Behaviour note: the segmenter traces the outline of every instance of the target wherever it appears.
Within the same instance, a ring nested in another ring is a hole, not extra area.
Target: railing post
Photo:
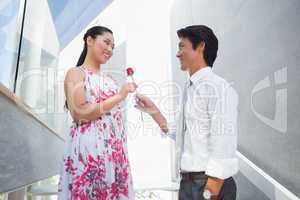
[[[8,196],[7,200],[27,200],[27,193],[26,188],[22,188],[22,189],[9,193],[8,192]]]

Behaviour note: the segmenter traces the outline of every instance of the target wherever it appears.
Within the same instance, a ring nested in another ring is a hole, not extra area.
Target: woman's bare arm
[[[74,120],[78,122],[83,121],[89,121],[98,119],[102,115],[109,111],[120,102],[125,99],[129,92],[131,92],[135,90],[134,86],[129,84],[123,86],[119,93],[109,98],[102,102],[98,103],[89,103],[86,101],[84,83],[85,75],[80,69],[76,68],[71,68],[66,75],[64,84],[66,97],[69,109],[72,116]]]

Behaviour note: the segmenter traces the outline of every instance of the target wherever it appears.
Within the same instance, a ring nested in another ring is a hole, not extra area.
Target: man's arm
[[[225,180],[214,177],[208,176],[207,182],[205,188],[206,189],[208,189],[212,194],[213,195],[212,200],[217,199],[218,195],[219,195],[223,185],[224,181]]]
[[[167,121],[158,108],[149,98],[143,95],[139,94],[137,94],[136,97],[137,101],[137,105],[135,107],[140,110],[149,114],[158,125],[164,133],[167,133],[169,131]]]
[[[210,156],[207,167],[206,172],[208,179],[206,187],[213,195],[216,200],[223,186],[224,180],[232,176],[237,173],[238,169],[238,162],[236,157],[237,141],[237,113],[238,97],[236,93],[232,87],[228,87],[225,92],[220,92],[219,98],[215,101],[209,101],[210,117],[211,123],[209,140]]]

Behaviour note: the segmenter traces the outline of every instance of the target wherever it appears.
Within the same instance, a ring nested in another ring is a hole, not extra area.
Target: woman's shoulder
[[[84,70],[80,67],[72,67],[68,69],[65,77],[66,80],[80,81],[84,80],[85,76]]]
[[[67,74],[68,73],[83,74],[84,76],[84,69],[83,68],[79,66],[80,67],[76,66],[76,67],[72,67],[67,70]]]

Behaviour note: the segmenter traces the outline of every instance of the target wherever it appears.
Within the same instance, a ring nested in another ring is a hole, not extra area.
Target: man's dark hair
[[[204,25],[192,25],[194,26],[189,26],[181,29],[177,31],[177,34],[179,38],[187,38],[192,44],[193,49],[195,50],[201,42],[204,42],[205,44],[204,54],[204,58],[207,64],[211,67],[212,67],[215,60],[217,56],[218,46],[218,40],[211,28],[208,27]]]

